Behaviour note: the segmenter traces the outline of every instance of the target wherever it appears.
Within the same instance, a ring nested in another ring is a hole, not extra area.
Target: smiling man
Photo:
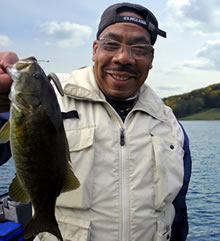
[[[105,95],[114,99],[120,100],[136,96],[140,88],[147,78],[149,70],[152,68],[152,64],[154,51],[151,41],[149,32],[141,26],[136,24],[124,21],[112,24],[105,28],[98,36],[98,40],[95,41],[93,47],[93,60],[95,64],[94,67],[95,74],[98,85]],[[142,17],[139,15],[131,12],[123,12],[118,16],[133,16],[135,20]]]
[[[98,28],[97,37],[93,44],[93,54],[92,59],[95,65],[74,71],[70,74],[57,74],[63,86],[64,96],[57,95],[61,109],[64,114],[64,124],[68,140],[73,170],[80,182],[80,189],[63,194],[57,199],[56,215],[64,240],[115,241],[162,241],[166,240],[179,241],[186,240],[188,228],[186,204],[185,200],[189,182],[191,169],[191,161],[187,136],[171,111],[145,82],[152,67],[154,55],[154,45],[158,35],[166,38],[166,33],[159,29],[155,16],[146,8],[137,4],[121,3],[110,6],[104,11]],[[36,239],[49,240],[48,234],[40,234]]]

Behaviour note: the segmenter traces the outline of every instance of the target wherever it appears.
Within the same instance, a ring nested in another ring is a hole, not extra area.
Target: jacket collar
[[[82,99],[92,101],[105,101],[105,99],[104,95],[100,90],[96,82],[94,73],[93,68],[93,66],[89,66],[72,72],[68,80],[64,85],[64,93],[68,96],[73,97],[77,99]]]
[[[165,105],[161,99],[162,98],[158,97],[156,93],[145,83],[141,88],[139,94],[139,98],[135,107],[135,110],[140,110],[145,112],[155,118],[161,121],[165,121],[167,120],[167,116],[165,110],[166,110]]]

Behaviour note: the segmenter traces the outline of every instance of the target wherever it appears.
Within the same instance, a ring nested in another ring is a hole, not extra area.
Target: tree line
[[[205,88],[198,89],[191,92],[180,95],[173,96],[169,97],[163,99],[164,103],[173,109],[173,111],[177,118],[179,118],[193,114],[201,111],[206,109],[215,108],[220,108],[220,83],[216,84],[214,84],[209,86]]]

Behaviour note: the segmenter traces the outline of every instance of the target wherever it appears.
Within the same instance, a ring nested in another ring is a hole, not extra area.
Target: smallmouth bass
[[[36,235],[41,232],[48,232],[56,236],[59,240],[63,240],[54,214],[55,210],[56,198],[63,192],[69,191],[78,188],[80,184],[73,172],[71,168],[68,144],[63,124],[62,116],[55,92],[49,80],[35,58],[32,57],[23,59],[8,67],[7,71],[13,81],[9,98],[11,99],[10,116],[9,122],[4,125],[0,131],[0,143],[4,143],[9,140],[16,170],[16,176],[13,180],[9,188],[9,195],[13,200],[25,203],[31,201],[34,209],[34,215],[31,221],[26,227],[24,231],[24,237],[25,239]]]

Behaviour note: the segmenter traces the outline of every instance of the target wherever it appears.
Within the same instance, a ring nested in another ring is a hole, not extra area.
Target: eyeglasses
[[[126,48],[129,53],[133,58],[138,59],[142,59],[151,54],[153,49],[153,46],[149,44],[143,44],[127,45],[122,43],[115,40],[108,39],[104,38],[100,38],[99,40],[100,42],[100,46],[104,51],[105,49],[106,53],[110,54],[113,56],[117,55],[122,49]]]

